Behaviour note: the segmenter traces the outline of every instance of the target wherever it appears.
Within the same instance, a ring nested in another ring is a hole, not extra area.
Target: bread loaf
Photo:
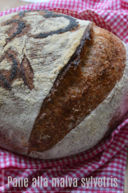
[[[0,146],[11,151],[37,158],[44,159],[49,159],[58,158],[78,153],[86,150],[94,146],[104,137],[107,132],[112,130],[122,119],[128,109],[125,102],[128,100],[128,80],[127,76],[128,70],[128,66],[126,56],[126,47],[120,39],[110,32],[97,26],[90,21],[80,20],[69,16],[48,11],[30,11],[17,13],[6,16],[0,18]]]

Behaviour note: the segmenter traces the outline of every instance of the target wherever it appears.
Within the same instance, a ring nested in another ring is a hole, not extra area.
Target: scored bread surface
[[[126,112],[123,101],[127,99],[127,92],[125,89],[127,83],[126,76],[127,72],[126,57],[126,50],[122,42],[111,33],[97,27],[88,21],[84,21],[60,14],[46,11],[39,11],[37,12],[23,12],[2,18],[0,22],[1,27],[0,32],[0,128],[0,146],[19,153],[26,154],[29,152],[29,156],[45,159],[62,157],[83,151],[95,145],[105,134],[108,129],[113,117],[116,116],[115,112],[118,112],[119,117],[122,117]]]
[[[46,11],[36,12],[25,12],[18,14],[20,15],[14,14],[1,18],[0,25],[1,25],[0,32],[0,55],[1,53],[0,62],[0,111],[0,134],[1,138],[0,143],[1,146],[22,153],[27,153],[28,149],[28,140],[36,118],[39,113],[41,105],[48,94],[59,72],[66,64],[78,46],[83,35],[90,23],[89,21],[83,21],[70,18],[72,17],[63,16],[57,17],[50,15],[50,13]],[[63,33],[57,32],[49,36],[49,32],[52,32],[63,29],[63,28],[67,30]],[[45,36],[47,37],[38,37],[40,34]],[[66,28],[71,23],[70,28]]]
[[[100,104],[79,124],[73,129],[60,141],[50,149],[46,151],[42,152],[38,152],[34,151],[30,153],[31,158],[32,157],[46,159],[60,158],[66,156],[72,155],[89,149],[90,148],[91,148],[98,143],[100,139],[102,139],[105,135],[109,128],[112,129],[110,124],[112,123],[112,125],[116,127],[118,125],[114,125],[115,122],[122,121],[123,117],[127,114],[128,105],[128,80],[127,76],[128,72],[128,46],[125,45],[127,52],[126,64],[122,78],[119,80],[115,86],[101,104]]]

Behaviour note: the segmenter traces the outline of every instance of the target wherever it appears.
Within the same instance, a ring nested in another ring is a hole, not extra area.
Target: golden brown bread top
[[[40,113],[37,118],[34,125],[29,142],[30,144],[30,151],[44,151],[50,148],[60,141],[69,132],[74,128],[106,98],[117,82],[122,76],[125,65],[126,56],[126,52],[124,46],[120,40],[116,36],[109,32],[94,25],[93,24],[93,28],[88,32],[88,36],[84,36],[80,46],[70,60],[64,69],[62,69],[53,86],[49,94],[44,101],[41,108]]]

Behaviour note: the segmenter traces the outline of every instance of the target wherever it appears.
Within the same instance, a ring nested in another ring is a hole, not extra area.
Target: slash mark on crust
[[[13,64],[10,65],[12,65],[10,70],[0,70],[0,86],[8,90],[11,90],[12,87],[11,86],[14,80],[21,78],[24,82],[24,83],[31,91],[34,87],[33,81],[34,75],[33,70],[31,66],[30,62],[24,53],[24,56],[21,63],[18,60],[16,56],[18,54],[11,50],[8,50],[5,54],[0,61],[1,63],[5,58]]]

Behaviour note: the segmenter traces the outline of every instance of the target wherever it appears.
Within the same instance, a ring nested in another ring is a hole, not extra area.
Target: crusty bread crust
[[[42,105],[40,112],[35,122],[35,124],[31,134],[30,141],[30,150],[39,151],[41,152],[50,148],[64,138],[64,136],[68,133],[74,128],[89,114],[104,100],[115,85],[117,81],[119,81],[122,76],[124,70],[126,57],[126,53],[125,48],[122,42],[114,35],[106,30],[100,28],[94,25],[93,25],[92,29],[88,31],[88,35],[83,38],[86,40],[81,40],[81,50],[77,50],[64,69],[62,69],[57,78],[49,94],[46,98]]]
[[[110,135],[112,131],[112,130],[116,128],[117,124],[121,123],[128,113],[128,80],[127,76],[128,72],[128,45],[124,44],[126,51],[127,49],[126,65],[123,74],[122,78],[118,81],[117,82],[114,87],[105,99],[87,116],[86,116],[84,120],[68,133],[64,138],[51,148],[50,149],[43,152],[32,151],[29,155],[29,156],[42,159],[49,159],[60,158],[66,156],[72,155],[89,149],[95,146],[98,142],[103,141],[105,137],[106,138],[108,134]]]
[[[60,71],[68,62],[81,42],[82,37],[87,28],[91,25],[91,21],[83,21],[64,15],[46,11],[36,11],[32,12],[27,12],[15,13],[0,18],[0,90],[0,146],[16,152],[20,152],[24,154],[28,151],[28,142],[35,120],[39,114],[40,108],[44,100],[49,93]]]
[[[30,156],[45,159],[62,157],[83,151],[95,145],[105,134],[109,128],[109,124],[115,114],[116,109],[118,109],[119,117],[123,116],[124,112],[121,105],[125,95],[124,90],[127,86],[127,81],[126,76],[128,69],[125,65],[126,61],[126,50],[122,42],[116,36],[109,32],[96,26],[89,21],[79,20],[68,16],[47,11],[37,11],[33,12],[23,12],[18,14],[14,14],[0,18],[0,114],[0,146],[9,150],[26,155],[28,151]]]

